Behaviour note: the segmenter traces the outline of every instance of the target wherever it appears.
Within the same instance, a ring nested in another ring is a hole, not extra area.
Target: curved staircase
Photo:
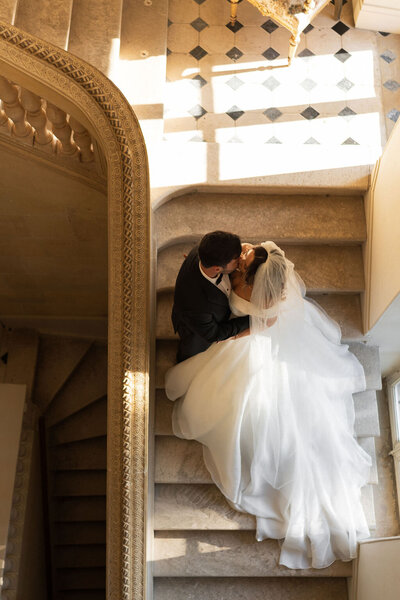
[[[340,323],[345,340],[364,366],[368,391],[355,395],[356,431],[360,443],[373,458],[370,483],[363,491],[363,501],[371,529],[375,526],[372,485],[377,482],[374,436],[380,435],[375,390],[381,388],[378,349],[362,343],[360,297],[364,288],[362,245],[366,237],[363,198],[358,195],[279,195],[194,192],[171,199],[156,209],[154,219],[158,250],[157,294],[157,344],[155,422],[155,478],[154,587],[156,600],[192,598],[198,600],[253,598],[265,600],[295,596],[299,600],[345,600],[347,596],[346,578],[351,576],[351,563],[337,562],[325,570],[290,570],[277,564],[278,544],[274,539],[256,543],[254,517],[232,510],[212,481],[203,463],[201,446],[198,442],[174,438],[171,427],[172,403],[167,400],[163,387],[165,371],[175,362],[177,342],[170,319],[175,279],[184,256],[206,231],[221,229],[237,232],[243,241],[255,242],[272,239],[283,247],[289,259],[294,262],[307,287],[307,294],[317,300],[330,315]]]

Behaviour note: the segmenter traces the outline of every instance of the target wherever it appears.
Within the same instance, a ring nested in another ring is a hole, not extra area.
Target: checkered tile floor
[[[164,117],[165,139],[169,141],[242,142],[277,144],[364,145],[377,147],[384,142],[400,115],[400,35],[354,29],[351,1],[345,2],[340,20],[335,22],[333,5],[328,5],[304,31],[295,60],[289,69],[286,65],[290,34],[271,19],[265,18],[247,0],[239,4],[237,22],[233,28],[229,20],[230,4],[225,0],[170,0],[167,71],[167,94]]]

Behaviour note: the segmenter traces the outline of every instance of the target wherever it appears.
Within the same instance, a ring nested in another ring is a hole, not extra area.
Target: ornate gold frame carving
[[[145,598],[146,548],[145,532],[147,487],[147,430],[149,387],[150,323],[149,263],[150,255],[150,214],[148,164],[144,140],[137,119],[123,95],[104,75],[82,60],[0,20],[0,73],[55,104],[79,120],[99,142],[107,161],[108,171],[109,256],[109,358],[108,417],[107,540],[107,599],[112,600],[139,600]]]

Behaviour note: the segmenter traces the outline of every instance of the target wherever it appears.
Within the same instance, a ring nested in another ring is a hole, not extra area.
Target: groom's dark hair
[[[224,267],[230,262],[240,256],[241,252],[241,245],[240,238],[236,235],[228,232],[220,231],[215,231],[206,234],[202,239],[199,246],[199,257],[202,264],[205,268],[216,266]]]

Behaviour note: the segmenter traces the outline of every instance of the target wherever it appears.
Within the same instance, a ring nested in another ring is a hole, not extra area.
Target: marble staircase
[[[106,532],[106,450],[107,416],[107,348],[105,344],[84,339],[42,335],[26,330],[15,330],[8,333],[8,343],[1,349],[7,351],[7,364],[4,374],[5,382],[23,383],[30,372],[31,401],[36,415],[35,435],[41,438],[41,487],[45,492],[43,506],[38,512],[48,515],[44,523],[44,547],[37,542],[36,553],[43,553],[47,545],[46,565],[48,596],[56,600],[88,600],[105,598]],[[6,556],[5,585],[2,591],[2,599],[11,600],[23,597],[22,573],[17,566],[21,559],[17,557],[18,546],[14,538],[19,528],[14,526],[10,530]],[[21,554],[32,550],[21,545]],[[14,490],[14,496],[22,495],[20,490]],[[37,489],[32,492],[40,499],[40,493]]]
[[[253,517],[232,510],[212,481],[203,463],[201,444],[173,437],[171,426],[172,403],[167,400],[163,387],[165,371],[175,362],[177,342],[170,320],[175,278],[183,257],[205,232],[215,229],[234,230],[244,240],[254,242],[271,238],[283,247],[287,255],[296,265],[307,286],[307,293],[319,302],[341,325],[343,337],[364,366],[368,390],[354,396],[356,417],[355,428],[358,441],[372,457],[370,483],[363,491],[363,503],[371,530],[375,527],[373,487],[378,483],[374,439],[380,433],[375,391],[381,387],[378,348],[365,344],[362,337],[360,298],[364,287],[362,245],[365,239],[365,217],[362,197],[354,194],[332,195],[221,194],[196,192],[171,199],[155,210],[154,219],[158,251],[156,349],[156,390],[154,424],[155,437],[154,596],[156,600],[175,598],[211,598],[232,599],[245,597],[319,600],[347,598],[346,578],[351,576],[351,563],[335,562],[329,569],[292,571],[277,565],[278,543],[274,540],[255,542],[255,525]]]

